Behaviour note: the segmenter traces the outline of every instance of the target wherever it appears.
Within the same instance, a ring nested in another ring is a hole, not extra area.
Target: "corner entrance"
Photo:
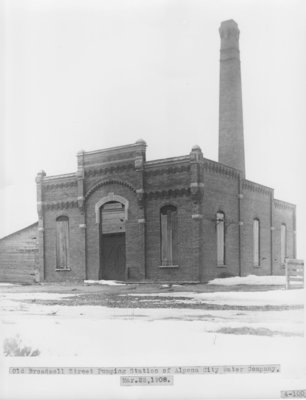
[[[100,209],[100,262],[99,279],[108,280],[126,280],[126,257],[125,234],[125,205],[116,201],[111,201],[104,204]]]

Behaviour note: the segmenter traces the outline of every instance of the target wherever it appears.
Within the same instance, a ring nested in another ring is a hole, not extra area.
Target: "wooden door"
[[[125,212],[123,203],[112,201],[103,205],[101,209],[100,246],[101,251],[100,256],[100,266],[99,279],[110,280],[126,280],[126,270],[125,227]]]
[[[119,280],[121,281],[126,279],[125,272],[125,233],[115,233],[117,234],[102,235],[101,242],[101,258],[100,275],[99,279],[108,280]]]

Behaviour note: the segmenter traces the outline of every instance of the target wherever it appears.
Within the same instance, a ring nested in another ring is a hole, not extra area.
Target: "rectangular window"
[[[161,227],[161,262],[163,266],[172,265],[176,264],[176,256],[177,246],[176,242],[177,236],[177,230],[176,226],[177,222],[177,209],[173,206],[166,206],[161,209],[160,217]]]
[[[69,269],[69,224],[68,217],[63,216],[56,219],[56,269]]]
[[[281,264],[285,264],[285,259],[287,255],[286,252],[287,237],[286,226],[287,225],[283,224],[281,226]]]
[[[224,213],[218,212],[217,215],[217,222],[216,220],[217,226],[216,230],[217,232],[217,264],[218,266],[225,265],[225,235],[224,222],[225,224],[224,217]]]
[[[253,224],[253,265],[255,266],[259,266],[260,264],[260,222],[258,219],[254,219]]]

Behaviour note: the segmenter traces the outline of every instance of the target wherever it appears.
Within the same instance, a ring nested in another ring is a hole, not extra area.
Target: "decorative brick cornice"
[[[128,164],[116,165],[107,167],[91,168],[87,168],[85,171],[85,177],[93,177],[101,175],[123,172],[129,170],[135,169],[135,167],[134,163],[130,163]]]
[[[283,209],[288,209],[292,210],[295,209],[296,206],[294,204],[283,201],[276,199],[274,199],[274,204],[276,208]]]
[[[43,204],[43,208],[46,210],[59,210],[78,207],[78,201],[76,200],[72,200],[72,199],[70,200],[62,201],[44,202]]]
[[[61,189],[66,188],[73,187],[77,186],[77,182],[76,180],[74,181],[67,181],[57,182],[51,183],[45,182],[43,186],[45,190],[54,189]]]
[[[206,171],[224,175],[230,178],[237,179],[240,175],[239,171],[233,168],[231,168],[225,165],[211,160],[205,159],[203,164]]]
[[[190,188],[175,188],[177,189],[172,189],[159,191],[149,192],[145,194],[146,198],[150,199],[169,198],[186,196],[190,196]]]
[[[256,183],[250,181],[244,180],[242,183],[242,187],[243,189],[267,195],[271,195],[273,193],[273,189]]]
[[[116,154],[116,155],[120,154],[124,154],[132,150],[145,149],[147,146],[145,141],[141,139],[139,140],[138,140],[134,143],[125,145],[112,147],[108,148],[95,150],[91,151],[87,151],[85,152],[85,156],[92,155],[101,154]]]
[[[44,175],[44,181],[47,182],[58,182],[60,180],[72,179],[76,177],[76,173],[74,172],[72,173],[60,174],[56,175],[52,175],[48,176]],[[45,174],[45,173],[43,170],[42,172]]]
[[[97,183],[92,187],[89,189],[85,195],[85,200],[87,200],[91,195],[93,193],[98,189],[103,186],[111,184],[118,184],[124,186],[128,188],[135,193],[136,193],[136,189],[129,183],[125,181],[117,179],[107,179],[109,180],[104,180]]]
[[[174,166],[178,165],[179,166],[183,164],[184,163],[189,163],[190,161],[190,155],[183,155],[185,156],[181,156],[166,158],[153,160],[147,161],[145,165],[147,169],[151,168],[160,167],[158,168],[165,167]]]
[[[162,168],[146,170],[145,174],[147,177],[163,175],[164,174],[168,174],[166,175],[173,174],[187,172],[191,171],[190,170],[190,165],[182,165],[178,166],[171,166],[166,168]]]

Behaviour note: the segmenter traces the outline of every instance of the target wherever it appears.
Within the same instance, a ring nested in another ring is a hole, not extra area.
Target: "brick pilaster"
[[[137,186],[136,190],[138,207],[138,213],[137,217],[138,219],[139,237],[138,236],[139,243],[139,262],[141,266],[140,275],[140,279],[146,279],[146,256],[145,258],[146,249],[145,234],[146,236],[145,228],[146,220],[145,203],[144,180],[144,165],[146,160],[146,156],[145,152],[146,148],[146,143],[142,140],[135,142],[139,145],[139,149],[136,153],[135,164],[135,168],[137,175]]]
[[[297,253],[296,236],[296,206],[294,206],[293,215],[293,258],[297,258]]]
[[[203,155],[201,150],[199,146],[194,146],[190,154],[190,166],[191,176],[190,187],[192,202],[192,240],[193,262],[193,269],[195,272],[195,278],[201,281],[203,276],[202,249],[202,220],[203,216],[202,211],[202,200],[204,187],[203,178]]]
[[[37,202],[38,224],[38,259],[39,277],[39,281],[43,281],[45,278],[45,235],[44,231],[45,227],[44,218],[44,207],[43,203],[44,199],[43,186],[43,181],[46,174],[44,171],[40,171],[36,176],[37,194]]]
[[[238,266],[239,276],[243,276],[242,265],[242,259],[243,251],[242,246],[243,230],[242,209],[243,194],[242,185],[242,180],[240,176],[238,178],[238,203],[237,201],[238,207]]]
[[[275,231],[274,222],[274,212],[273,208],[274,200],[274,190],[271,190],[270,197],[270,253],[270,264],[271,262],[270,269],[271,267],[270,272],[272,276],[274,272],[273,263],[274,265],[274,234],[275,236],[274,229]]]
[[[77,155],[77,168],[78,166],[77,173],[77,194],[78,206],[80,213],[79,221],[80,237],[79,248],[80,250],[81,264],[83,267],[83,279],[87,279],[86,256],[86,225],[85,202],[85,190],[84,186],[85,182],[84,183],[85,178],[84,165],[84,151],[80,151]]]

